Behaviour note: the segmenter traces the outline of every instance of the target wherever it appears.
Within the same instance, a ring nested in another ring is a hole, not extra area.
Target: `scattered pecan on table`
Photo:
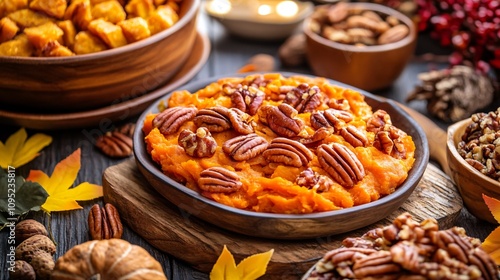
[[[118,212],[116,208],[110,203],[106,203],[104,207],[102,207],[98,204],[93,205],[90,211],[88,216],[88,220],[89,232],[92,239],[97,240],[116,238],[121,238],[123,231],[123,226]]]
[[[110,157],[117,158],[124,158],[130,156],[132,153],[133,143],[132,136],[134,132],[135,128],[135,124],[131,123],[128,123],[112,131],[107,132],[96,139],[95,146],[104,154]]]

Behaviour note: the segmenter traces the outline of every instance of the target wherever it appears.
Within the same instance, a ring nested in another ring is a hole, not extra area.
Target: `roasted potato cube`
[[[75,55],[70,49],[66,47],[61,45],[58,41],[50,41],[45,45],[43,49],[41,49],[40,56],[47,57],[71,56]]]
[[[178,21],[178,16],[175,12],[170,6],[166,5],[162,5],[157,8],[155,12],[148,18],[148,25],[152,35],[160,32],[170,27]]]
[[[0,20],[0,43],[13,39],[16,35],[19,30],[19,29],[15,23],[15,22],[10,19],[6,17],[1,19]]]
[[[92,20],[91,5],[89,0],[73,0],[66,10],[64,17],[65,20],[72,20],[76,27],[80,30],[87,30],[87,26]]]
[[[29,9],[22,9],[9,14],[10,15],[6,16],[16,23],[18,27],[23,28],[25,28],[37,26],[50,22],[54,21],[52,18],[45,15],[41,13],[39,13]]]
[[[85,54],[97,52],[102,51],[108,49],[105,43],[98,37],[94,35],[88,31],[81,31],[76,35],[74,44],[73,49],[76,54]]]
[[[0,44],[0,56],[16,56],[31,57],[34,52],[34,48],[29,41],[25,34],[21,34],[13,38],[15,39]]]
[[[58,19],[62,19],[65,13],[67,7],[67,3],[66,0],[32,0],[29,6],[32,10],[34,10],[42,12],[50,16],[54,17]]]
[[[126,6],[125,5],[125,9],[128,15],[128,18],[139,17],[146,19],[155,11],[155,7],[153,3],[153,0],[130,0]]]
[[[72,50],[75,41],[75,37],[77,32],[75,27],[72,21],[70,20],[67,20],[63,21],[57,22],[57,26],[62,29],[64,33],[63,36],[63,45],[68,47]]]
[[[97,4],[92,8],[92,13],[93,19],[97,19],[101,18],[111,23],[115,24],[126,19],[126,15],[125,11],[122,6],[119,2],[115,0],[111,0]]]
[[[148,24],[146,20],[140,17],[137,17],[129,19],[123,21],[118,24],[122,29],[124,35],[129,43],[131,43],[150,37],[150,31],[148,27]]]
[[[27,28],[23,31],[28,37],[28,39],[35,48],[42,49],[46,46],[48,42],[53,41],[58,41],[62,42],[64,33],[62,29],[60,29],[53,21],[48,23],[34,27]]]
[[[18,10],[24,9],[28,8],[28,0],[0,0],[0,17],[6,16],[7,15]]]
[[[108,22],[101,19],[97,19],[92,21],[88,26],[88,30],[105,42],[109,47],[114,48],[126,45],[127,41],[122,31],[121,27]]]

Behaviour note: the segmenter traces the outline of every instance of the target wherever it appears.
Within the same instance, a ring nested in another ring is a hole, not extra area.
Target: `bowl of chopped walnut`
[[[191,83],[173,92],[153,105],[139,118],[134,136],[134,154],[139,169],[155,190],[178,207],[199,218],[225,229],[242,234],[259,237],[285,239],[305,239],[347,232],[370,224],[384,218],[400,206],[413,191],[425,170],[429,153],[425,135],[417,123],[393,102],[324,78],[291,73],[254,73],[223,77],[216,77]]]
[[[0,108],[23,112],[57,113],[80,111],[108,106],[146,94],[167,83],[181,68],[191,53],[197,35],[196,20],[200,5],[200,0],[125,1],[117,0],[104,1],[88,0],[60,1],[35,1],[1,0],[0,5]]]
[[[484,194],[496,198],[500,198],[500,140],[498,140],[500,133],[500,108],[495,111],[484,113],[483,112],[474,114],[469,118],[458,122],[449,127],[447,133],[447,156],[452,178],[459,190],[467,209],[475,216],[480,219],[493,223],[497,223],[482,196]]]
[[[371,3],[351,3],[339,2],[335,4],[317,6],[314,13],[304,21],[303,28],[306,38],[306,56],[310,66],[316,75],[333,79],[367,91],[383,89],[390,86],[400,75],[412,56],[416,45],[416,29],[411,19],[405,15],[393,9],[383,5]]]

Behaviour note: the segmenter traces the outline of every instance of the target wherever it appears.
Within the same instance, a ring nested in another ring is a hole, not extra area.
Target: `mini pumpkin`
[[[132,244],[122,239],[110,239],[108,240],[96,240],[83,243],[72,248],[57,260],[54,270],[51,276],[52,280],[88,279],[113,280],[125,279],[130,280],[165,280],[167,279],[159,262],[155,259],[143,248]]]

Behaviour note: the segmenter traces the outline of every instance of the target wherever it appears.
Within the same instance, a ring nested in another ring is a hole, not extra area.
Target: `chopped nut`
[[[201,127],[196,130],[196,133],[189,130],[184,130],[179,134],[178,141],[179,145],[184,148],[185,152],[190,156],[198,158],[210,157],[214,155],[217,145],[216,141],[211,135],[208,129],[204,127]]]
[[[223,85],[223,91],[230,95],[233,107],[238,109],[251,115],[255,115],[262,104],[264,99],[265,93],[258,89],[258,87],[253,85],[239,85],[235,88],[231,85]]]
[[[310,168],[307,168],[299,174],[300,175],[296,178],[295,183],[300,186],[306,187],[310,189],[316,189],[317,192],[323,192],[328,190],[333,183],[331,179],[326,176],[318,174],[318,173],[314,171]]]
[[[307,84],[301,84],[294,88],[293,88],[286,94],[284,102],[295,108],[299,112],[297,113],[312,112],[314,111],[323,103],[322,96],[320,93],[320,89],[316,86],[311,87]]]

